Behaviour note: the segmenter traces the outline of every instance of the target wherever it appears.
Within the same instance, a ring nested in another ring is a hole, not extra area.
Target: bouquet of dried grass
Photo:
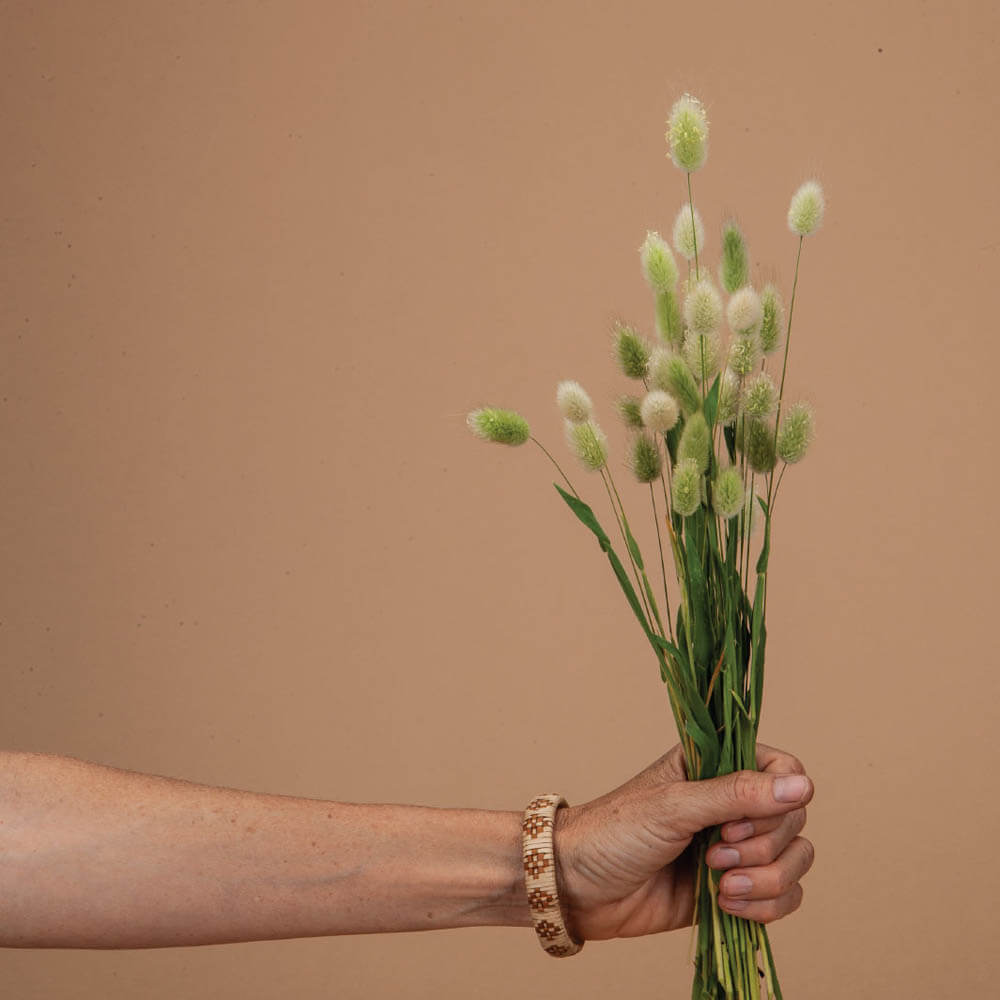
[[[614,332],[620,371],[642,388],[617,400],[618,413],[632,432],[628,465],[637,482],[646,485],[658,543],[659,582],[640,551],[608,460],[607,439],[594,418],[592,399],[576,381],[560,382],[556,395],[569,447],[581,464],[600,478],[615,520],[620,549],[522,416],[508,409],[482,408],[468,415],[471,430],[485,440],[511,445],[534,441],[554,464],[567,488],[555,487],[572,512],[597,539],[659,664],[692,781],[756,767],[756,744],[763,696],[768,568],[775,503],[786,467],[802,460],[813,436],[813,412],[806,402],[785,402],[784,391],[791,326],[803,240],[821,225],[825,206],[821,185],[810,179],[792,196],[787,225],[799,237],[787,324],[779,289],[768,283],[759,292],[750,285],[746,240],[734,220],[723,225],[717,287],[704,262],[704,227],[693,198],[690,176],[707,160],[708,120],[700,101],[685,94],[672,108],[667,135],[671,160],[687,177],[687,200],[678,213],[672,232],[673,247],[689,264],[682,281],[671,245],[652,231],[639,249],[643,272],[653,294],[657,344],[623,323]],[[694,911],[694,999],[782,997],[765,926],[722,910],[718,904],[719,872],[705,865],[706,851],[721,839],[718,829],[703,831],[695,841],[698,872]],[[767,365],[776,354],[781,357],[780,379]],[[724,317],[731,333],[728,346],[720,338]],[[667,551],[672,562],[674,583],[668,583]],[[671,609],[670,589],[676,590],[676,616]]]

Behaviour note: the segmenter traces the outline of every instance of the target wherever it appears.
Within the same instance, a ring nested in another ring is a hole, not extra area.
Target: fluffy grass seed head
[[[608,452],[606,436],[596,423],[592,420],[576,423],[566,420],[564,425],[568,443],[571,450],[580,462],[587,468],[594,471],[598,470],[606,465]]]
[[[684,302],[684,317],[689,329],[699,334],[710,334],[716,332],[720,325],[723,311],[722,298],[706,274],[692,287]]]
[[[756,335],[738,335],[731,341],[729,353],[728,364],[738,378],[745,378],[751,374],[759,359],[759,349]]]
[[[662,456],[655,440],[646,433],[642,433],[636,436],[632,446],[629,465],[637,480],[642,483],[651,483],[660,477],[662,469]]]
[[[641,379],[645,377],[650,354],[650,348],[646,341],[631,327],[623,323],[617,323],[615,330],[615,346],[616,356],[621,370],[628,378]]]
[[[691,206],[686,202],[681,208],[676,217],[673,229],[673,243],[678,253],[688,261],[694,261],[696,246],[699,253],[704,251],[704,226],[698,209],[694,207],[694,224],[692,228]]]
[[[592,416],[593,408],[591,398],[579,383],[572,381],[563,381],[558,384],[556,396],[558,408],[564,417],[574,423],[580,423],[586,421]]]
[[[748,417],[745,422],[742,446],[748,462],[753,471],[759,473],[766,473],[771,471],[775,464],[775,436],[773,423],[763,420]]]
[[[720,471],[713,486],[712,493],[713,506],[717,514],[724,519],[730,519],[739,513],[743,507],[744,501],[744,487],[742,478],[738,470],[734,465]]]
[[[821,185],[816,180],[808,180],[798,188],[792,197],[788,213],[788,224],[791,231],[801,236],[809,235],[817,230],[822,222],[825,209],[825,200]]]
[[[749,277],[748,255],[745,240],[739,226],[733,221],[729,221],[723,226],[722,247],[722,258],[719,269],[721,285],[731,294],[748,283]]]
[[[678,301],[676,291],[672,290],[656,292],[655,308],[657,332],[662,341],[674,347],[679,347],[682,340],[684,327],[682,314]]]
[[[696,460],[692,458],[682,458],[676,464],[673,470],[671,488],[673,507],[675,512],[683,516],[690,516],[698,510],[702,499],[702,474]]]
[[[647,232],[646,238],[640,249],[640,256],[644,275],[651,289],[655,292],[671,291],[675,288],[678,278],[678,269],[670,247],[657,232]]]
[[[740,393],[740,379],[728,366],[721,374],[717,413],[717,422],[725,426],[734,424],[739,413]]]
[[[630,429],[642,429],[644,425],[641,414],[641,403],[639,399],[628,395],[624,395],[619,398],[616,403],[616,408],[625,426]]]
[[[686,362],[698,382],[710,383],[720,369],[721,343],[717,333],[699,334],[689,331],[685,337],[682,354]]]
[[[762,319],[762,306],[761,299],[757,292],[750,286],[746,286],[739,289],[732,294],[727,304],[726,310],[727,320],[732,331],[736,334],[755,332]]]
[[[791,464],[798,462],[803,458],[814,435],[814,418],[812,408],[806,402],[798,402],[791,405],[782,417],[777,439],[777,456],[784,462]]]
[[[762,317],[759,335],[760,347],[764,354],[770,354],[779,346],[781,338],[781,328],[784,322],[783,311],[783,304],[777,288],[769,282],[761,292]]]
[[[648,371],[648,380],[654,388],[670,393],[677,401],[686,414],[693,413],[701,407],[701,395],[693,375],[682,357],[664,348],[657,348],[651,353]]]
[[[496,408],[488,407],[475,410],[468,414],[467,423],[474,434],[484,440],[514,446],[524,444],[530,437],[530,429],[526,420],[517,412]]]
[[[660,389],[653,389],[642,400],[640,408],[640,415],[643,426],[657,433],[665,433],[675,426],[680,414],[679,405],[675,398],[667,392]]]
[[[760,419],[766,418],[772,415],[777,405],[777,390],[770,375],[765,372],[761,372],[747,380],[743,390],[743,400],[744,410],[748,417]]]
[[[685,423],[678,446],[677,454],[679,459],[689,458],[696,461],[701,472],[708,471],[712,444],[711,435],[704,415],[700,410],[690,415]]]
[[[671,159],[678,168],[690,173],[700,168],[706,161],[708,149],[708,122],[705,108],[699,100],[689,94],[684,94],[672,107],[668,122],[667,140],[669,144]]]

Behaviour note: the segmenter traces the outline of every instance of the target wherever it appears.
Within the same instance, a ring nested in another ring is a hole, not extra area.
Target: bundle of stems
[[[786,467],[802,459],[813,436],[813,414],[806,403],[785,404],[784,393],[792,322],[803,239],[820,226],[826,204],[819,183],[807,180],[793,195],[788,214],[788,227],[799,236],[787,323],[783,331],[783,304],[774,284],[758,293],[750,284],[746,240],[733,219],[724,223],[718,277],[729,298],[725,305],[703,262],[704,229],[693,199],[691,175],[707,157],[708,120],[702,104],[686,94],[672,108],[667,136],[672,160],[687,174],[687,199],[674,222],[673,245],[688,262],[688,277],[681,283],[670,244],[651,231],[640,249],[643,271],[655,297],[656,347],[628,325],[617,324],[616,353],[622,373],[642,384],[642,394],[619,398],[617,409],[632,433],[628,468],[646,488],[658,543],[659,576],[646,565],[608,461],[607,439],[594,418],[591,398],[577,382],[563,381],[556,392],[569,446],[584,467],[599,475],[615,521],[620,551],[549,451],[531,433],[526,420],[514,411],[488,407],[469,414],[469,427],[481,438],[510,445],[533,441],[554,465],[566,487],[554,486],[580,522],[596,537],[656,658],[683,748],[689,780],[701,780],[756,767],[756,746],[763,699],[768,571],[775,504]],[[721,838],[717,827],[694,838],[697,880],[693,915],[693,998],[782,998],[766,926],[723,911],[717,901],[720,872],[705,865],[706,852]],[[733,335],[724,361],[719,331],[724,312]],[[669,547],[677,596],[676,612],[671,610],[666,551]],[[784,340],[779,385],[766,368]]]

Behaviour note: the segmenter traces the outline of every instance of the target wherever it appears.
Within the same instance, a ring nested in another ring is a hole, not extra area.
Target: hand
[[[722,824],[722,841],[708,852],[707,864],[727,871],[720,881],[719,905],[729,913],[766,924],[797,909],[803,897],[799,881],[813,864],[813,844],[799,835],[806,822],[805,806],[813,796],[813,785],[794,755],[757,743],[757,771],[746,770],[703,781],[687,781],[682,747],[678,744],[648,768],[617,789],[582,806],[557,810],[554,840],[560,871],[560,891],[571,933],[585,940],[638,936],[691,925],[696,879],[694,851],[687,849],[698,830]],[[801,795],[784,776],[800,776]]]

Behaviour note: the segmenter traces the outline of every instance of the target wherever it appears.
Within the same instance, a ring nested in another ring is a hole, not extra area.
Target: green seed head
[[[698,382],[710,383],[720,369],[721,346],[718,333],[696,334],[689,330],[685,338],[683,348],[683,357]]]
[[[642,433],[635,438],[630,457],[630,467],[638,482],[649,483],[659,478],[662,470],[662,456],[656,443],[647,433]]]
[[[713,486],[712,495],[714,509],[723,519],[730,519],[740,512],[743,506],[744,498],[744,489],[743,482],[738,470],[733,465],[720,471]]]
[[[717,422],[723,425],[732,425],[736,420],[738,415],[740,399],[740,380],[730,368],[726,368],[723,372],[720,381],[717,415]]]
[[[679,254],[689,261],[694,261],[696,247],[699,254],[703,253],[704,245],[704,227],[699,211],[694,207],[694,226],[692,227],[691,207],[689,203],[685,203],[677,214],[673,230],[673,243]]]
[[[653,389],[642,400],[640,411],[642,424],[651,430],[658,433],[665,433],[675,426],[679,417],[679,406],[674,397],[667,392],[659,389]]]
[[[662,341],[677,348],[680,344],[683,336],[683,319],[675,291],[669,290],[656,293],[656,325],[657,331]]]
[[[631,429],[640,429],[644,426],[641,415],[640,408],[640,400],[635,397],[626,395],[621,397],[617,400],[616,407],[620,416],[627,427]]]
[[[569,446],[580,462],[587,468],[595,471],[605,466],[607,459],[607,440],[605,435],[592,419],[578,424],[568,420],[564,423]]]
[[[587,420],[591,417],[593,409],[590,397],[580,384],[574,381],[563,381],[558,384],[556,397],[559,409],[565,418],[575,423],[580,423]]]
[[[704,106],[699,100],[688,94],[685,94],[675,102],[671,110],[666,137],[669,144],[671,158],[677,167],[689,173],[695,171],[703,165],[707,157],[708,133],[708,121]]]
[[[674,511],[683,516],[690,516],[700,507],[702,496],[702,474],[696,460],[689,458],[678,460],[673,470],[671,491]]]
[[[737,437],[744,439],[738,442],[754,472],[765,473],[771,471],[775,464],[774,427],[770,422],[753,418],[746,418],[742,436],[738,432]]]
[[[733,220],[726,223],[723,229],[722,246],[722,260],[720,266],[720,280],[727,293],[732,293],[747,284],[749,277],[748,255],[745,240],[738,226]]]
[[[803,458],[814,435],[814,418],[812,408],[806,402],[798,402],[791,405],[782,417],[777,440],[777,455],[784,462],[791,464],[798,462]]]
[[[783,305],[778,290],[774,285],[769,283],[764,288],[761,293],[762,316],[759,337],[761,350],[766,354],[772,353],[779,345],[781,338],[781,328],[783,324]]]
[[[805,182],[800,186],[792,197],[788,213],[788,224],[791,231],[801,236],[813,233],[821,226],[825,209],[825,201],[822,189],[819,183],[813,179]]]
[[[640,254],[643,272],[648,283],[654,292],[672,291],[675,287],[678,277],[678,271],[670,246],[655,232],[648,232],[645,240],[640,249]]]
[[[716,332],[720,326],[723,308],[721,297],[709,278],[705,274],[693,287],[684,302],[684,317],[688,327],[696,333],[709,334]]]
[[[757,338],[752,335],[742,335],[734,338],[730,345],[728,365],[739,378],[745,378],[754,370],[759,358]]]
[[[699,410],[689,416],[684,426],[678,447],[678,459],[690,458],[697,462],[699,470],[703,472],[708,470],[712,444],[710,432],[704,414]]]
[[[732,331],[737,334],[755,332],[762,320],[762,305],[760,297],[752,287],[746,286],[733,293],[728,302],[726,309],[728,323]]]
[[[513,411],[496,408],[481,408],[470,413],[467,418],[467,424],[474,434],[484,440],[513,446],[525,443],[530,437],[530,429],[526,420],[519,414]]]
[[[685,413],[693,413],[701,407],[701,395],[693,375],[682,357],[663,348],[657,348],[652,352],[648,372],[649,382],[655,388],[670,393],[677,401]]]
[[[760,372],[748,380],[744,387],[744,393],[743,400],[745,413],[749,417],[761,419],[771,416],[777,406],[777,390],[770,375],[765,372]]]
[[[635,379],[641,379],[645,376],[650,353],[649,345],[635,330],[626,324],[618,323],[615,330],[616,336],[615,348],[620,368],[627,377]]]

